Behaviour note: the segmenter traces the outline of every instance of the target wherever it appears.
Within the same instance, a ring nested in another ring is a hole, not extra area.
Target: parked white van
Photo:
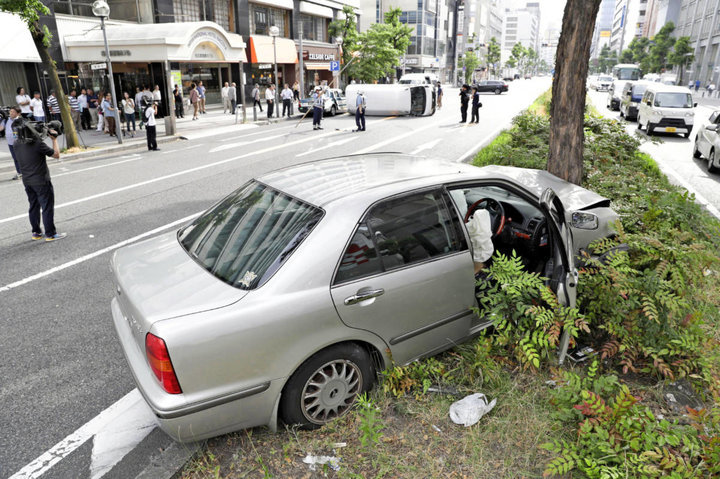
[[[638,109],[638,129],[647,128],[647,134],[651,135],[656,132],[677,133],[683,134],[685,138],[689,138],[694,122],[694,108],[698,104],[693,102],[691,91],[687,88],[660,84],[653,84],[645,91]]]

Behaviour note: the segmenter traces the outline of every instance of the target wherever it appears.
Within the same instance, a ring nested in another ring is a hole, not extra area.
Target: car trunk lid
[[[129,324],[139,344],[144,344],[144,337],[154,323],[161,320],[224,307],[241,299],[248,292],[229,285],[215,277],[194,261],[178,242],[175,231],[119,249],[114,255],[111,264],[114,275],[115,294],[125,317]]]

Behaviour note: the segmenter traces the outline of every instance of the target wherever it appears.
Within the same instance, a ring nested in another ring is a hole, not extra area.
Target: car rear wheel
[[[648,122],[646,126],[647,130],[647,135],[650,136],[654,135],[654,130],[655,126],[652,123]]]
[[[496,88],[494,92],[496,95],[500,95],[501,94],[501,90],[498,88]]]
[[[320,351],[303,363],[291,377],[283,390],[280,406],[280,416],[287,425],[298,425],[305,429],[315,429],[347,413],[354,406],[358,395],[370,389],[374,381],[374,373],[370,359],[366,351],[356,344],[339,344]]]
[[[713,148],[708,156],[707,163],[707,171],[711,173],[714,173],[718,171],[718,169],[715,165],[715,152]]]
[[[330,111],[331,116],[335,116],[337,113],[337,109],[335,105],[334,104],[331,108],[331,113]]]

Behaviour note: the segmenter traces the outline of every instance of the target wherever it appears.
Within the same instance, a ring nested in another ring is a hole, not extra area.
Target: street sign
[[[91,70],[100,70],[107,69],[107,64],[103,62],[104,63],[97,63],[91,64]]]
[[[340,62],[338,61],[331,61],[329,65],[329,69],[334,72],[337,71],[339,72],[340,70]]]

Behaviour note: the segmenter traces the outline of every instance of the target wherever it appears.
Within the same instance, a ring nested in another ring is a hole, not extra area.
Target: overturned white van
[[[352,84],[347,86],[346,93],[348,112],[354,115],[356,107],[356,100],[358,91],[363,91],[366,101],[366,115],[376,116],[397,115],[429,116],[435,114],[436,104],[436,93],[435,86],[430,84],[415,85],[399,84]]]

